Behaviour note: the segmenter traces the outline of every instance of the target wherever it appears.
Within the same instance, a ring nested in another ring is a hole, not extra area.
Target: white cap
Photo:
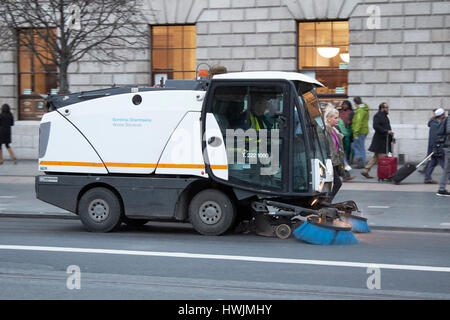
[[[438,117],[445,113],[445,110],[442,108],[437,108],[439,109],[435,110],[435,116]]]

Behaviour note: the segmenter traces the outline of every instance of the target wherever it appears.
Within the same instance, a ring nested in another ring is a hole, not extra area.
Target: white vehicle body
[[[129,88],[116,95],[105,90],[98,97],[86,99],[83,93],[58,97],[61,105],[55,110],[44,115],[41,121],[39,157],[39,170],[46,175],[36,177],[36,190],[39,199],[77,213],[84,204],[83,197],[93,188],[103,187],[112,190],[122,202],[121,214],[131,218],[173,218],[186,221],[188,208],[196,190],[209,183],[222,184],[234,192],[238,200],[259,194],[273,197],[272,192],[233,185],[230,179],[230,169],[234,163],[229,163],[222,127],[208,105],[208,91],[198,90],[160,88],[141,90],[137,88]],[[282,72],[244,72],[216,75],[211,83],[265,83],[279,83],[285,95],[283,102],[290,107],[290,101],[299,98],[292,83],[309,88],[322,86],[319,82],[302,74]],[[330,160],[324,156],[320,158],[310,158],[308,162],[310,181],[309,192],[304,195],[310,199],[330,190],[333,179],[333,168]],[[63,194],[60,198],[49,194],[57,190]],[[173,202],[168,206],[161,202]],[[220,231],[210,231],[212,235]],[[292,111],[285,111],[290,116]],[[100,221],[102,216],[96,216]]]

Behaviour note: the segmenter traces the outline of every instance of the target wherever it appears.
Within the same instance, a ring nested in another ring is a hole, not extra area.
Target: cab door
[[[233,186],[256,191],[278,192],[285,191],[287,187],[287,178],[289,146],[287,142],[289,111],[288,105],[289,99],[289,83],[285,81],[261,81],[257,80],[247,81],[215,80],[211,83],[202,117],[204,157],[210,174],[221,182]],[[226,162],[226,174],[216,167],[218,159]]]

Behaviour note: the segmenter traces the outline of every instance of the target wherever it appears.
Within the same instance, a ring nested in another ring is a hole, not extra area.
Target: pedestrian
[[[8,104],[3,104],[1,109],[0,118],[0,164],[3,164],[2,145],[5,144],[7,150],[10,156],[14,163],[17,164],[17,159],[14,153],[9,144],[11,143],[11,128],[14,124],[13,114],[10,112],[10,108]]]
[[[332,106],[327,106],[325,110],[326,134],[330,151],[331,159],[333,167],[333,173],[334,177],[332,190],[330,194],[330,201],[333,199],[341,187],[342,185],[341,177],[346,177],[345,166],[345,156],[343,146],[343,135],[338,131],[336,127],[338,123],[339,119],[339,112]],[[350,177],[349,181],[355,177]]]
[[[346,145],[346,138],[349,138],[351,135],[351,128],[346,127],[342,118],[340,116],[338,119],[338,123],[335,127],[343,136],[344,159],[345,169],[345,175],[343,178],[344,181],[348,181],[353,179],[350,174],[350,172],[352,168],[349,164],[349,163],[346,152],[346,146],[350,147],[350,145]],[[348,140],[347,140],[348,143],[350,141]]]
[[[430,154],[433,150],[436,151],[432,156],[426,167],[425,171],[425,175],[424,184],[433,184],[437,183],[432,179],[432,173],[434,169],[438,164],[444,169],[445,161],[445,156],[443,148],[437,148],[436,145],[437,135],[440,124],[445,117],[445,111],[441,108],[435,110],[434,115],[428,123],[429,131],[429,138],[427,154]]]
[[[446,186],[448,178],[448,174],[450,173],[450,122],[447,115],[440,123],[438,129],[436,143],[436,147],[435,151],[440,152],[438,151],[441,147],[444,154],[444,163],[443,172],[439,184],[439,189],[437,193],[438,196],[450,196],[450,193],[446,190]]]
[[[341,108],[339,111],[339,117],[343,120],[339,122],[339,128],[344,135],[343,141],[344,145],[344,150],[346,157],[347,161],[351,163],[352,161],[352,150],[351,145],[353,141],[352,126],[352,122],[354,113],[351,102],[348,100],[346,100],[341,103]]]
[[[374,153],[372,157],[361,172],[364,177],[369,179],[374,178],[368,174],[370,170],[377,163],[379,158],[387,156],[387,153],[391,152],[391,143],[393,139],[393,134],[388,116],[389,112],[389,107],[387,103],[384,102],[379,105],[379,111],[375,115],[373,119],[373,127],[375,131],[369,150]]]
[[[354,102],[356,106],[356,110],[353,117],[352,122],[353,146],[354,156],[356,163],[356,168],[364,168],[366,163],[365,148],[365,142],[369,129],[368,125],[369,119],[369,106],[365,103],[363,103],[361,97],[355,97]]]
[[[432,152],[432,148],[431,146],[433,141],[431,135],[431,127],[429,130],[428,142],[426,155],[427,154],[428,155]],[[420,166],[422,167],[417,171],[420,173],[425,174],[426,170],[427,167],[431,160],[429,159],[424,166]],[[436,118],[435,113],[437,109],[433,109],[431,118],[429,119],[427,124],[429,128],[430,126],[431,121],[435,119]]]

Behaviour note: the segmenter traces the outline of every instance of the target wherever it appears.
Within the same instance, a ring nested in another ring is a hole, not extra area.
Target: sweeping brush
[[[309,216],[305,222],[293,232],[294,236],[298,239],[308,243],[319,245],[346,245],[359,243],[351,230],[351,226],[350,225],[336,219],[330,222],[315,216]]]
[[[351,225],[352,225],[352,230],[353,232],[362,233],[367,233],[371,232],[366,218],[358,216],[352,215],[350,215],[346,217],[345,222]]]

